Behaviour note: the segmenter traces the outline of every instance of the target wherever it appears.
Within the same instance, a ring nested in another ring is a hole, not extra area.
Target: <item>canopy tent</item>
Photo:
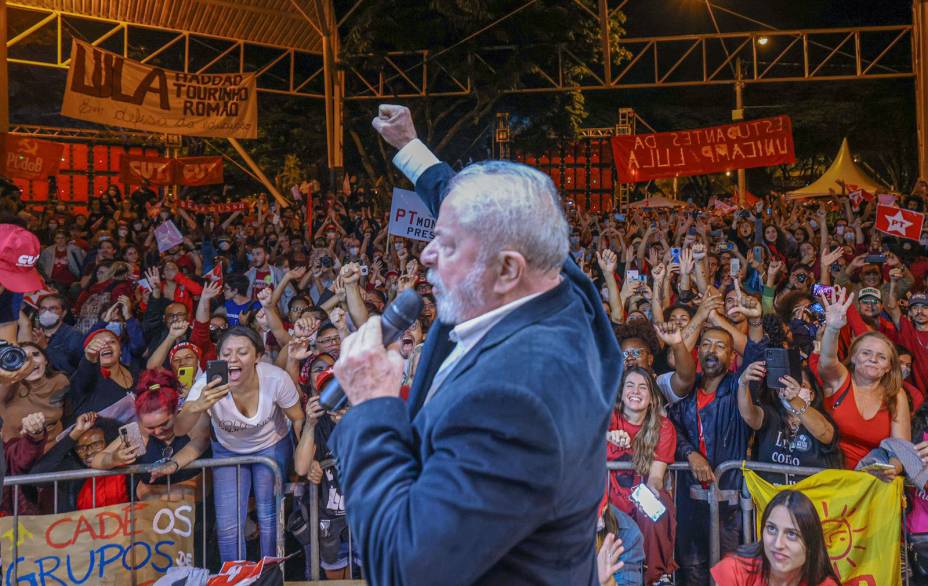
[[[879,193],[887,189],[871,178],[855,163],[846,138],[845,138],[833,163],[819,179],[805,187],[788,193],[787,196],[791,199],[799,199],[811,197],[825,197],[835,193],[842,193],[842,188],[838,181],[843,181],[851,190],[862,189],[871,193]]]
[[[681,207],[685,206],[686,204],[680,201],[672,200],[662,196],[651,196],[640,201],[629,204],[628,208],[636,208],[640,209],[645,208],[658,208]]]

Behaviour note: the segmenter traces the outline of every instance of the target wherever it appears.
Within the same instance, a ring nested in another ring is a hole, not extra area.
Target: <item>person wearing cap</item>
[[[38,291],[45,288],[45,284],[36,266],[41,254],[39,239],[32,233],[22,227],[11,224],[0,224],[0,339],[13,343],[17,342],[18,320],[23,301],[23,294]]]
[[[891,286],[889,295],[886,302],[886,310],[891,317],[898,330],[898,335],[896,342],[908,348],[913,354],[911,383],[925,395],[928,390],[928,293],[914,293],[908,299],[908,310],[905,316],[899,306],[897,294],[895,288]],[[891,281],[892,286],[896,281]]]
[[[860,317],[869,329],[883,333],[888,336],[891,340],[895,340],[898,334],[894,324],[889,316],[884,311],[883,297],[880,289],[873,287],[866,287],[859,289],[857,295],[857,302]],[[855,335],[862,333],[855,329]],[[849,312],[849,324],[852,325]]]

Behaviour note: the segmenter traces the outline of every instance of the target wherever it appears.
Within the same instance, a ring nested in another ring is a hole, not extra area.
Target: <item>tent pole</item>
[[[928,0],[913,0],[913,71],[915,75],[915,87],[918,151],[918,162],[919,178],[928,178],[928,72],[926,68],[928,64],[928,19]]]

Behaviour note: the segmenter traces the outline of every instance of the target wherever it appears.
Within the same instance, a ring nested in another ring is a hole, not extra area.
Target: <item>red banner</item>
[[[210,213],[230,213],[238,211],[245,211],[254,205],[253,201],[229,203],[209,204],[197,204],[190,200],[183,200],[178,203],[180,208],[197,213],[205,214]]]
[[[60,164],[64,146],[63,144],[40,140],[29,137],[4,134],[0,143],[0,174],[10,177],[34,180],[46,180],[50,176],[57,175]]]
[[[795,158],[790,117],[784,115],[776,117],[742,122],[708,128],[659,133],[612,137],[612,148],[619,180],[624,183],[642,182],[653,179],[718,173],[736,169],[770,166],[795,162]]]
[[[201,156],[199,157],[186,157],[175,159],[175,179],[178,185],[197,186],[223,183],[223,159],[218,156]]]
[[[922,229],[924,224],[925,216],[920,213],[886,205],[877,205],[876,229],[886,234],[917,241],[920,240]]]
[[[120,162],[120,177],[123,182],[128,184],[159,185],[163,186],[170,185],[198,186],[223,183],[223,163],[222,158],[217,156],[197,157],[184,157],[176,159],[122,155]]]
[[[123,155],[120,159],[120,178],[123,183],[137,185],[158,185],[162,186],[173,185],[174,176],[172,159],[166,158],[145,157],[129,155]]]

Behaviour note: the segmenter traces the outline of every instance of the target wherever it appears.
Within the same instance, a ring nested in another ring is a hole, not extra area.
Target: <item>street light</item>
[[[761,46],[766,46],[769,42],[769,38],[766,36],[761,36],[757,38],[757,44]]]

